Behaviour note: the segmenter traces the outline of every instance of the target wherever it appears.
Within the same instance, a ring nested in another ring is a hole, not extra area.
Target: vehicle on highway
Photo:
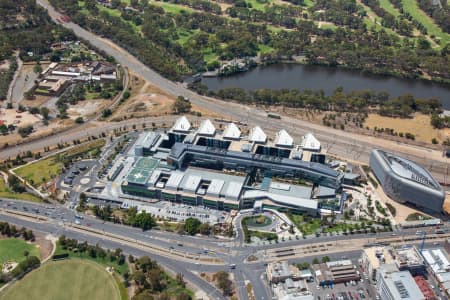
[[[281,116],[279,114],[273,113],[269,113],[268,112],[267,117],[277,119],[281,119]]]
[[[236,268],[236,264],[231,264],[229,265],[230,269],[235,269]]]

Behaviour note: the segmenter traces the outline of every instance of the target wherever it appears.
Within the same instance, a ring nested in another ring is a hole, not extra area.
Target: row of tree
[[[0,71],[0,101],[5,100],[7,97],[9,86],[11,82],[18,67],[18,66],[17,62],[15,58],[10,58],[9,61],[9,66],[7,70],[5,71]]]
[[[340,87],[335,89],[331,95],[327,96],[322,90],[318,91],[290,89],[271,90],[267,89],[252,90],[248,91],[241,88],[227,88],[221,89],[216,92],[210,91],[206,93],[224,100],[234,100],[244,104],[279,105],[290,107],[326,111],[349,112],[360,112],[375,111],[382,115],[393,116],[408,117],[414,112],[421,112],[426,114],[439,113],[442,111],[441,103],[436,98],[424,99],[417,99],[409,93],[392,99],[387,92],[376,92],[369,90],[346,92]],[[200,93],[205,93],[205,87],[200,84],[193,84],[189,87]]]
[[[144,211],[138,212],[136,207],[133,207],[126,210],[126,217],[119,217],[115,215],[113,209],[108,205],[103,207],[97,206],[93,206],[92,210],[95,216],[103,220],[110,221],[117,223],[121,223],[127,225],[131,225],[131,226],[140,228],[143,230],[149,230],[156,226],[156,222],[155,218],[151,214]]]
[[[378,16],[382,18],[381,24],[385,27],[390,28],[396,31],[400,34],[406,36],[412,36],[414,27],[409,21],[402,16],[397,18],[386,10],[380,6],[379,0],[362,0],[362,2],[373,10]]]
[[[135,269],[132,275],[132,278],[138,287],[136,294],[131,300],[154,300],[152,299],[167,300],[173,299],[178,300],[191,300],[191,296],[184,291],[178,294],[175,298],[167,292],[167,288],[174,280],[167,275],[164,270],[156,261],[151,259],[147,255],[135,260],[133,259]],[[177,274],[175,282],[179,287],[184,288],[186,284],[182,274]]]
[[[444,32],[450,33],[450,1],[441,0],[439,6],[436,1],[428,0],[417,0],[418,4],[421,9],[426,12],[429,16],[433,18],[437,24],[441,27]]]
[[[91,245],[86,242],[80,242],[75,239],[69,239],[62,235],[58,241],[59,244],[63,250],[76,251],[80,253],[86,253],[92,258],[96,258],[107,259],[111,262],[117,262],[118,265],[122,265],[126,262],[126,258],[120,248],[117,248],[113,251],[104,249],[98,245]]]
[[[27,229],[23,227],[19,229],[14,225],[12,225],[7,222],[0,222],[0,231],[1,235],[8,237],[16,237],[14,238],[22,237],[24,240],[29,241],[33,241],[36,239],[32,230],[27,230]]]
[[[163,8],[140,1],[138,12],[128,13],[124,8],[121,13],[142,18],[141,32],[136,31],[136,25],[122,17],[110,15],[105,10],[98,13],[84,13],[76,0],[52,0],[52,3],[62,10],[72,15],[75,22],[99,34],[107,36],[135,55],[143,62],[170,79],[180,79],[183,75],[206,70],[205,55],[217,55],[221,60],[255,55],[263,45],[271,48],[270,54],[261,58],[271,61],[290,58],[295,55],[305,54],[309,63],[334,66],[341,65],[374,73],[394,75],[415,78],[427,73],[434,79],[450,78],[450,45],[439,51],[432,49],[430,43],[424,38],[413,40],[402,39],[397,35],[366,27],[363,20],[364,16],[355,0],[317,1],[312,9],[313,18],[330,20],[341,26],[335,30],[318,28],[312,21],[303,20],[304,16],[292,17],[293,12],[298,16],[302,10],[294,6],[286,10],[281,6],[272,6],[261,13],[256,12],[242,13],[243,21],[207,12],[198,12],[166,13]],[[266,24],[274,24],[279,21],[286,22],[290,17],[296,20],[290,25],[293,30],[272,31]],[[233,10],[241,12],[248,8],[234,5]],[[263,18],[257,23],[247,21],[256,18]],[[181,35],[189,35],[189,39],[182,39]]]

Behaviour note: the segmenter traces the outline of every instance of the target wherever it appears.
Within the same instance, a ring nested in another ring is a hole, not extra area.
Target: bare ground
[[[51,241],[47,239],[45,234],[40,233],[35,233],[36,237],[35,243],[40,251],[40,255],[41,261],[46,260],[53,252],[53,245]]]
[[[364,125],[369,127],[371,130],[375,127],[382,128],[391,128],[398,132],[402,132],[404,133],[409,132],[415,135],[416,140],[421,141],[427,143],[431,143],[432,138],[436,138],[440,143],[448,137],[450,137],[450,129],[441,129],[441,130],[433,128],[430,123],[430,116],[422,114],[416,113],[413,118],[407,119],[386,117],[375,114],[370,114],[366,120]]]
[[[139,77],[134,74],[130,74],[131,82],[131,96],[126,102],[118,107],[114,112],[110,120],[117,121],[133,118],[152,117],[172,114],[172,108],[175,98],[172,96],[164,92],[157,87]],[[218,117],[221,115],[198,106],[193,105],[191,110],[194,112],[200,112],[203,117]]]

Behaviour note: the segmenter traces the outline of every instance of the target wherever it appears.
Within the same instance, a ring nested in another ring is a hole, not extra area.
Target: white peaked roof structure
[[[266,143],[267,139],[267,137],[263,130],[258,126],[252,128],[249,135],[249,141],[257,143]]]
[[[210,120],[208,119],[206,119],[201,122],[201,123],[197,133],[200,135],[211,136],[213,136],[214,135],[216,130],[214,126]]]
[[[286,130],[282,129],[276,134],[275,143],[276,146],[291,147],[293,146],[293,138],[288,134]]]
[[[308,133],[304,135],[300,146],[304,149],[302,150],[316,151],[320,151],[321,147],[321,146],[320,142],[316,139],[312,133]]]
[[[191,130],[191,125],[188,119],[184,116],[182,116],[176,120],[174,125],[172,128],[173,131],[180,132],[189,132],[190,128]]]
[[[231,139],[235,140],[240,139],[241,133],[240,129],[233,123],[229,123],[226,127],[223,133],[223,138],[227,139]]]

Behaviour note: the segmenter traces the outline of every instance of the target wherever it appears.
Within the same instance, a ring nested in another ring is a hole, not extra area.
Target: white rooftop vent
[[[293,145],[293,138],[288,134],[286,130],[282,129],[276,134],[275,145],[280,146],[288,147],[292,147]]]
[[[255,127],[250,130],[249,141],[257,143],[266,143],[267,139],[267,137],[263,130],[258,126]]]
[[[215,128],[211,121],[208,119],[202,121],[198,130],[198,134],[200,135],[213,136],[215,133]]]
[[[223,133],[223,138],[228,139],[232,139],[237,140],[235,139],[240,139],[241,133],[240,129],[233,123],[229,123],[226,127]]]
[[[182,132],[189,132],[191,125],[188,119],[184,116],[182,116],[176,120],[174,125],[172,128],[173,131]]]
[[[312,133],[308,133],[304,135],[301,143],[301,147],[305,150],[314,151],[320,151],[321,147],[321,146],[320,142],[316,139]]]

